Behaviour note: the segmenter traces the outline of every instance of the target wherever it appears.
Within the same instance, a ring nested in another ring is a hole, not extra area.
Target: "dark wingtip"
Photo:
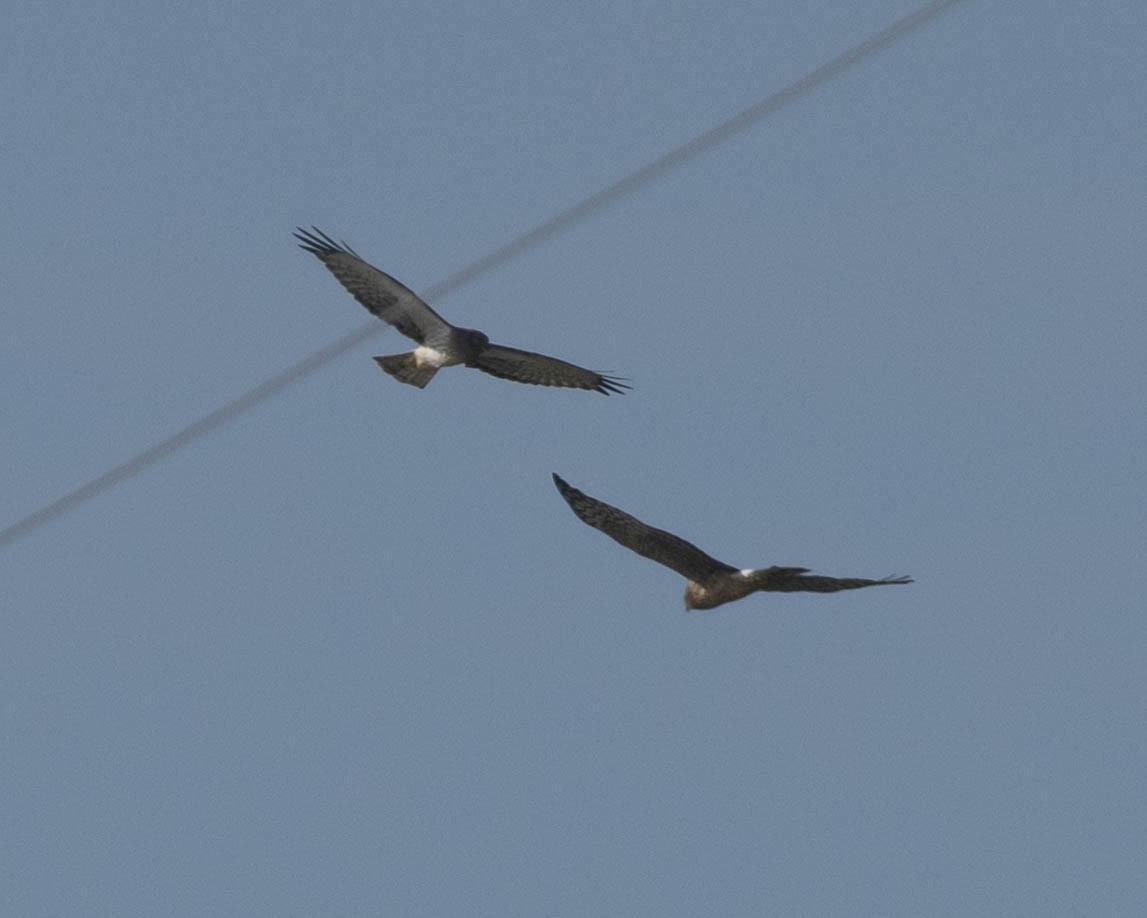
[[[910,576],[893,576],[884,578],[878,582],[885,584],[910,584],[915,582]]]
[[[605,395],[618,394],[624,394],[626,390],[631,390],[632,386],[628,385],[625,377],[618,377],[602,374],[598,374],[600,378],[600,382],[592,388],[595,391]]]
[[[293,235],[299,242],[299,247],[308,252],[320,258],[332,254],[338,250],[338,246],[328,237],[314,226],[311,231],[297,226]]]
[[[350,254],[359,257],[345,242],[337,242],[313,225],[309,231],[298,226],[293,234],[298,241],[300,248],[323,259],[339,252]]]
[[[570,485],[556,473],[552,473],[552,477],[555,485],[566,502],[573,506],[572,501],[582,494],[579,491]]]

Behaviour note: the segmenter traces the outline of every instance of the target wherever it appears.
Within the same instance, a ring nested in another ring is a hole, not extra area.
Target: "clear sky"
[[[391,328],[246,415],[0,551],[0,881],[14,915],[1129,915],[1147,906],[1147,571],[1147,316],[1147,6],[1131,0],[1073,4],[966,2],[826,87],[434,305],[454,322],[633,381],[624,397],[527,387],[452,368],[422,391],[395,383],[369,360],[410,346]],[[0,338],[0,527],[29,514],[364,323],[366,314],[290,236],[295,225],[317,225],[419,290],[829,60],[920,5],[907,0],[533,4],[66,4],[48,1],[12,9],[1,41],[4,333]],[[914,575],[913,586],[821,595],[757,595],[708,613],[685,613],[682,578],[619,547],[572,516],[549,480],[552,473],[739,566],[798,565],[841,576]]]

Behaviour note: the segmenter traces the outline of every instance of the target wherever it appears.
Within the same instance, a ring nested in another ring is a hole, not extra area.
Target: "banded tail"
[[[420,388],[424,388],[440,368],[418,363],[413,352],[387,356],[377,356],[373,358],[382,370],[395,378],[399,381]]]

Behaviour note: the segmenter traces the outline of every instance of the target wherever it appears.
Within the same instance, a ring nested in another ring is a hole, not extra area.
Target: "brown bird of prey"
[[[666,566],[684,576],[688,581],[684,597],[686,609],[711,609],[758,591],[783,592],[833,592],[878,585],[904,584],[913,582],[909,577],[891,577],[878,580],[858,578],[838,578],[809,574],[806,568],[773,566],[768,568],[739,570],[711,557],[692,544],[671,533],[650,526],[623,511],[585,494],[554,474],[553,479],[561,495],[580,519],[636,553]]]
[[[298,227],[294,234],[303,249],[315,255],[355,299],[374,315],[417,342],[418,346],[409,353],[373,358],[384,371],[404,383],[423,389],[441,367],[462,364],[502,378],[524,383],[591,390],[604,394],[621,393],[630,387],[617,378],[591,371],[552,357],[490,343],[484,332],[452,326],[414,293],[394,278],[369,264],[344,243],[337,243],[313,226],[311,232]]]

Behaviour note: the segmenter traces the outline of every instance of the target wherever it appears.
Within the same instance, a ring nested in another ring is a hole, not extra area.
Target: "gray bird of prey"
[[[483,332],[452,326],[414,293],[396,279],[369,264],[344,243],[338,243],[315,227],[308,231],[299,227],[294,234],[302,249],[315,255],[354,298],[370,312],[416,342],[418,346],[410,353],[373,357],[382,370],[404,383],[423,389],[440,368],[461,364],[509,380],[530,384],[591,390],[607,395],[631,388],[620,379],[591,371],[555,358],[491,343]]]
[[[914,581],[907,577],[891,577],[877,580],[858,578],[838,578],[809,574],[809,569],[798,567],[777,567],[739,570],[713,558],[692,544],[673,534],[650,526],[623,511],[585,494],[554,474],[553,479],[561,495],[580,519],[636,553],[671,568],[688,580],[684,598],[686,609],[711,609],[758,591],[775,592],[816,592],[827,593],[878,585],[906,584]]]

